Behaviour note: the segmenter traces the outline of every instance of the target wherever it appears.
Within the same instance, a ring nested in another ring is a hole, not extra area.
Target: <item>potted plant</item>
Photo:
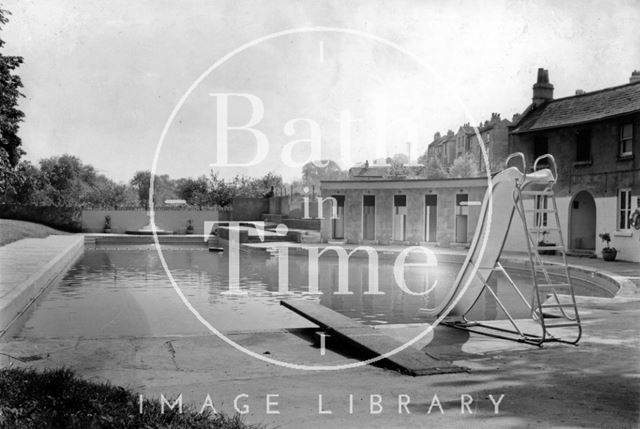
[[[103,228],[104,233],[111,233],[111,216],[106,214],[105,219],[104,230]]]
[[[543,231],[542,232],[542,238],[543,239],[538,242],[538,247],[549,247],[556,246],[556,244],[554,243],[549,243],[546,238],[548,233],[549,232],[545,230]],[[547,250],[543,250],[539,249],[538,252],[541,255],[553,255],[557,254],[555,249]]]
[[[617,251],[614,247],[610,247],[611,238],[609,233],[602,233],[598,235],[604,243],[605,241],[607,246],[602,249],[602,254],[603,260],[608,261],[614,261],[617,255]]]
[[[191,219],[188,219],[187,224],[186,230],[186,234],[193,234],[194,230],[193,224]]]

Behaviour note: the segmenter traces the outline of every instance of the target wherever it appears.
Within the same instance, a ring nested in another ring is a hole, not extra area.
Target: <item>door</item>
[[[337,219],[332,219],[332,238],[337,239],[344,239],[344,219],[345,199],[345,195],[334,195],[331,197],[335,198],[337,205]]]
[[[437,195],[432,195],[430,194],[425,196],[425,236],[424,238],[426,242],[433,242],[437,241]]]
[[[406,241],[406,220],[407,216],[406,195],[394,195],[393,222],[393,240],[402,241]]]
[[[375,240],[375,196],[371,195],[365,195],[363,198],[363,240]]]
[[[456,238],[456,243],[467,243],[468,215],[468,194],[456,194],[456,206],[455,210],[456,214],[455,224],[456,232],[455,236]]]

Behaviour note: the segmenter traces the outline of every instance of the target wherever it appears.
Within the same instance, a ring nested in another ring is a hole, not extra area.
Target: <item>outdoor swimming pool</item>
[[[86,249],[83,256],[58,284],[54,286],[42,297],[29,318],[25,321],[19,337],[82,337],[87,338],[133,336],[187,335],[203,333],[207,331],[184,306],[173,289],[152,245]],[[286,297],[278,294],[278,259],[265,251],[240,252],[240,285],[248,294],[244,296],[232,296],[221,294],[228,288],[228,252],[211,253],[204,247],[163,246],[164,255],[174,277],[191,303],[213,326],[224,332],[305,327],[313,325],[279,305],[279,300]],[[425,323],[433,319],[420,310],[432,306],[439,298],[434,292],[423,296],[412,296],[399,289],[393,277],[393,258],[381,259],[379,265],[379,286],[384,295],[365,295],[368,283],[368,262],[366,258],[351,258],[349,265],[349,288],[353,295],[337,295],[338,263],[334,256],[321,256],[319,268],[319,285],[322,295],[308,295],[308,258],[301,255],[289,257],[289,290],[296,296],[305,296],[354,319],[370,325],[394,323]],[[415,292],[423,291],[436,280],[442,284],[452,284],[461,265],[440,263],[437,268],[428,270],[420,267],[407,267],[405,276],[408,287]],[[499,277],[496,290],[502,301],[509,304],[515,317],[528,317],[528,310],[508,285]],[[502,319],[504,315],[491,298],[483,293],[470,316],[481,320]],[[575,282],[577,295],[612,296],[607,291],[587,282]],[[528,298],[531,288],[528,272],[515,270],[509,272]]]

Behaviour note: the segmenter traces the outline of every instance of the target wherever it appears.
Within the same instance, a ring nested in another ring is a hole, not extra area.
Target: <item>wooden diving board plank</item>
[[[358,322],[335,311],[325,307],[316,302],[308,300],[282,300],[282,305],[314,323],[331,334],[355,345],[369,353],[379,356],[400,347],[403,343],[371,327]],[[382,360],[401,371],[414,376],[464,372],[468,370],[456,366],[446,361],[437,360],[410,346]]]

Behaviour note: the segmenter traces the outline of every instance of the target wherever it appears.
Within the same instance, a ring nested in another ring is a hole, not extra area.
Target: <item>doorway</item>
[[[578,250],[588,250],[595,251],[596,227],[596,210],[595,201],[592,195],[586,191],[579,191],[572,200],[570,207],[569,226],[569,241],[571,249]]]
[[[424,238],[426,242],[433,242],[437,241],[437,195],[427,194],[429,195],[425,195],[425,236]]]
[[[332,239],[344,239],[344,219],[345,199],[345,195],[333,195],[332,197],[336,200],[337,210],[337,218],[332,219]]]
[[[394,195],[393,222],[393,240],[402,241],[406,241],[406,224],[407,212],[406,195]]]
[[[455,222],[455,239],[456,243],[467,243],[468,217],[468,194],[456,194]]]
[[[363,195],[363,240],[375,240],[375,195]]]

